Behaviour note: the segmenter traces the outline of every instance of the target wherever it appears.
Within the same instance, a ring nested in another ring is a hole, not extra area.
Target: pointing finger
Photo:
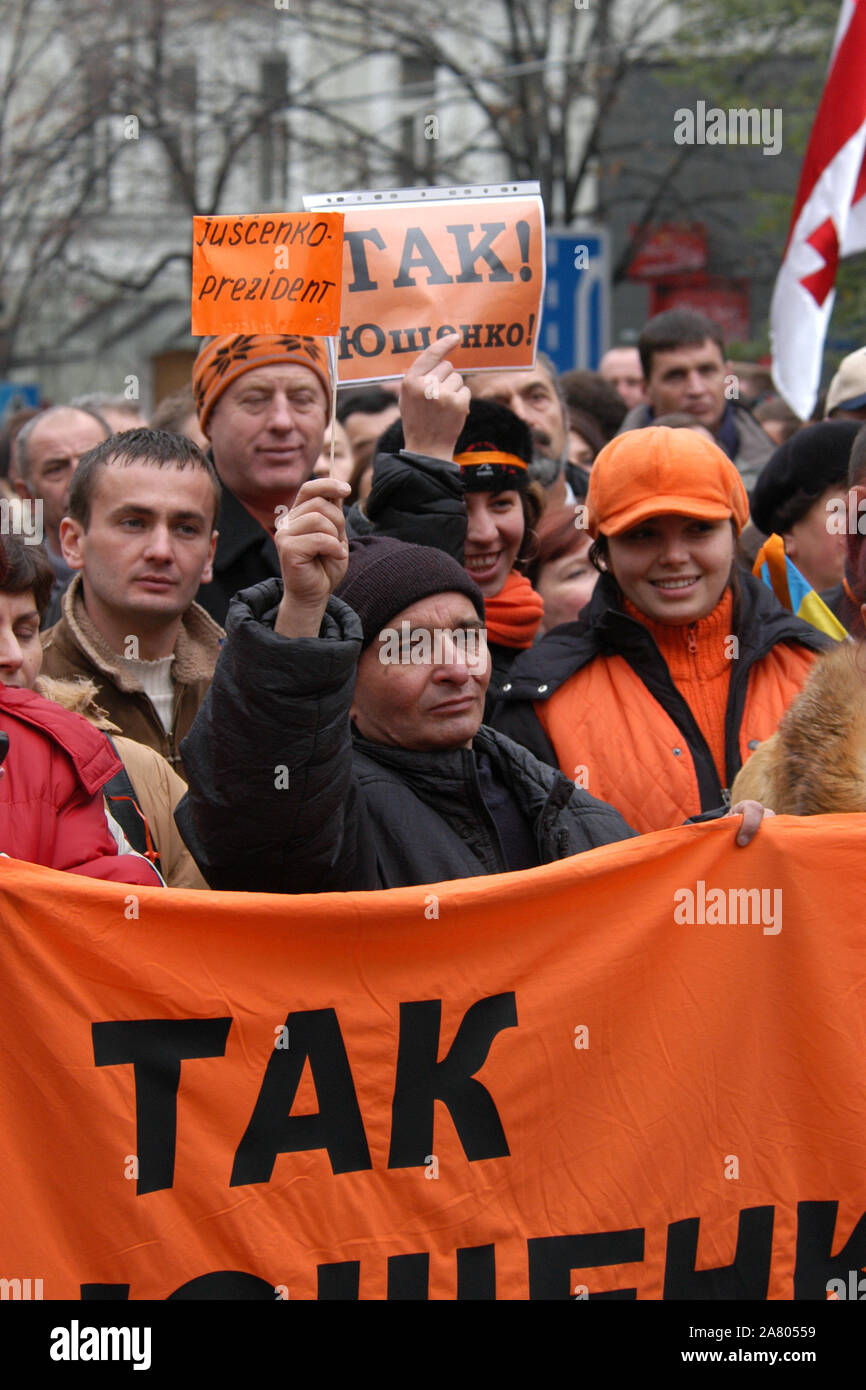
[[[407,376],[423,375],[440,364],[449,352],[453,350],[459,343],[461,334],[454,332],[438,339],[422,352],[406,373]]]

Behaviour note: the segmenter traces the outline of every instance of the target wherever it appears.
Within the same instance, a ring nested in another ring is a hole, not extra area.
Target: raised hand
[[[281,567],[284,589],[274,628],[279,635],[289,637],[317,637],[328,599],[345,574],[348,562],[348,549],[342,503],[351,491],[348,483],[335,478],[312,478],[302,485],[289,512],[278,521],[274,539]]]
[[[422,352],[406,373],[400,386],[400,406],[406,450],[442,459],[452,459],[456,442],[462,430],[468,413],[471,395],[460,374],[445,358],[460,342],[460,334],[453,333],[439,339]]]

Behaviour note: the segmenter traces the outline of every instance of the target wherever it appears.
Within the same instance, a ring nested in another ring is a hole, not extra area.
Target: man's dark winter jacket
[[[373,485],[362,509],[356,502],[347,515],[347,526],[350,537],[379,534],[408,543],[433,546],[446,552],[463,566],[467,524],[464,482],[460,468],[451,461],[401,451],[398,455],[377,454],[374,466]]]
[[[349,716],[362,640],[359,618],[347,604],[331,598],[318,639],[285,639],[272,630],[283,587],[271,580],[238,596],[229,613],[227,634],[212,685],[182,750],[190,789],[176,813],[181,832],[208,882],[215,888],[279,892],[374,890],[503,872],[506,868],[495,824],[483,800],[472,749],[419,752],[371,743],[352,734]],[[488,756],[518,799],[534,829],[540,862],[547,862],[634,835],[615,810],[599,802],[504,737],[482,726],[473,746]]]
[[[463,501],[464,489],[460,471],[453,463],[415,455],[395,456],[380,455],[376,461],[375,483],[367,502],[367,515],[355,504],[346,519],[349,537],[379,533],[414,544],[434,545],[452,555],[462,566],[466,529],[466,513]],[[200,587],[195,600],[223,627],[231,600],[238,592],[271,578],[280,578],[280,564],[272,537],[223,483],[220,510],[215,524],[219,534],[213,565],[213,581]]]
[[[246,509],[236,496],[223,483],[220,507],[215,526],[219,534],[213,564],[213,580],[199,587],[195,600],[223,627],[230,603],[236,593],[269,578],[281,576],[280,565],[272,537]]]

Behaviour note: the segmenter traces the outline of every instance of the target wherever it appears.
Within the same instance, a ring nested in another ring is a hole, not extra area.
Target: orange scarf
[[[653,620],[625,599],[624,610],[650,631],[667,666],[673,682],[689,707],[710,749],[721,786],[726,786],[725,737],[725,720],[733,659],[730,639],[732,635],[733,597],[731,589],[727,587],[715,609],[703,618],[686,625],[669,625]]]
[[[538,630],[543,614],[543,601],[534,590],[526,577],[513,570],[509,574],[501,591],[493,597],[485,598],[485,609],[488,641],[508,648],[523,649],[530,647]]]

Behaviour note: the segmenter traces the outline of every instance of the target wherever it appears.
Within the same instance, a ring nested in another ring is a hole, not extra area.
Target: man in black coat
[[[619,814],[481,722],[490,669],[483,634],[483,598],[471,578],[452,558],[435,549],[378,538],[356,542],[350,559],[341,502],[349,488],[336,478],[306,482],[276,536],[283,581],[267,581],[235,598],[213,682],[182,750],[190,789],[177,811],[177,824],[205,876],[213,888],[281,892],[310,892],[389,888],[530,868],[635,834]],[[761,810],[752,804],[739,836],[756,829]]]

